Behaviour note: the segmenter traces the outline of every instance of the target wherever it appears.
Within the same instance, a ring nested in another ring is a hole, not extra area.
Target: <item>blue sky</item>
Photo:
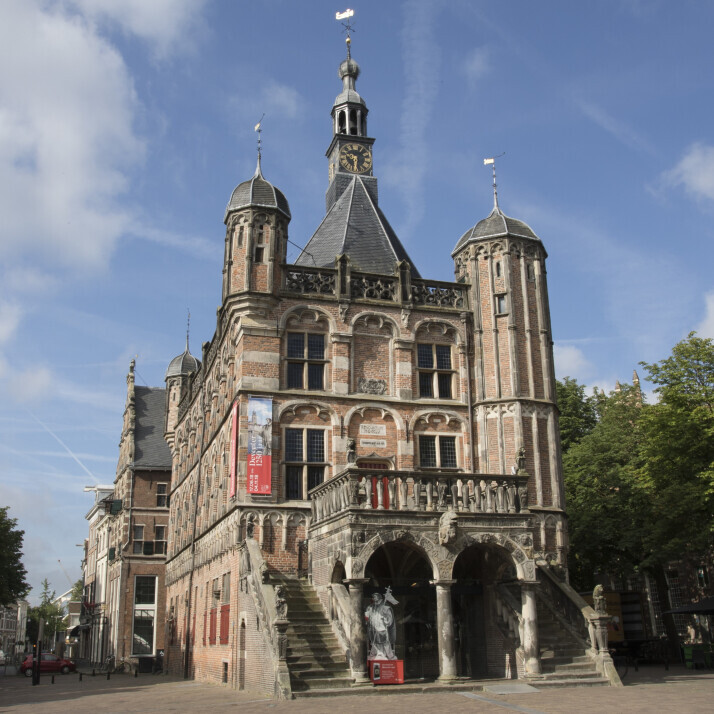
[[[334,2],[187,0],[5,0],[0,6],[0,386],[0,499],[25,530],[25,561],[36,598],[44,576],[59,593],[69,587],[57,561],[76,579],[91,498],[82,487],[114,480],[129,361],[136,356],[138,384],[161,385],[168,361],[184,349],[187,308],[191,308],[191,351],[212,337],[220,298],[225,205],[235,185],[251,176],[255,165],[255,124],[263,113],[263,174],[284,192],[292,206],[291,241],[304,246],[324,214],[331,105],[341,88],[336,70],[345,53]],[[629,379],[639,360],[657,361],[692,329],[714,338],[713,250],[714,168],[712,43],[713,3],[615,0],[594,3],[437,1],[374,2],[356,3],[353,54],[363,69],[357,87],[367,103],[382,207],[423,276],[452,280],[451,250],[462,233],[491,211],[491,175],[482,158],[506,152],[498,162],[499,199],[503,211],[530,224],[549,251],[548,273],[557,372],[606,389]]]

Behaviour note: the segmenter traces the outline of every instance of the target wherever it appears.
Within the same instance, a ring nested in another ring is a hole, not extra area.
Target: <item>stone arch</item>
[[[363,414],[367,409],[374,409],[380,411],[384,414],[389,414],[392,418],[397,426],[399,431],[406,432],[406,424],[402,416],[397,410],[382,403],[376,402],[363,402],[356,406],[348,410],[344,417],[345,430],[348,428],[353,417],[357,413]]]
[[[459,328],[450,322],[444,319],[427,317],[419,321],[414,326],[413,333],[415,341],[419,338],[420,332],[426,331],[425,337],[429,337],[453,335],[454,339],[454,344],[459,348],[463,342],[463,337]]]
[[[390,316],[373,311],[365,310],[355,314],[350,321],[350,328],[353,333],[355,328],[355,327],[360,320],[368,321],[373,318],[379,322],[379,328],[387,324],[391,329],[392,337],[396,336],[400,334],[399,326],[396,320]]]
[[[445,549],[438,546],[425,534],[400,529],[388,530],[384,529],[371,536],[355,556],[348,558],[347,568],[350,578],[363,578],[368,561],[381,546],[396,542],[406,543],[420,550],[431,566],[434,578],[441,578],[439,564]]]
[[[306,397],[304,398],[290,400],[281,406],[278,415],[278,423],[280,423],[286,414],[291,414],[295,415],[300,408],[310,408],[315,409],[320,419],[324,415],[328,417],[334,430],[339,427],[339,417],[332,406],[324,402]]]
[[[309,317],[316,327],[323,322],[326,326],[326,331],[330,334],[337,332],[337,326],[334,317],[324,310],[315,306],[308,307],[299,305],[293,307],[288,310],[281,316],[279,324],[279,330],[281,337],[288,327],[291,320],[296,319],[302,323],[305,317]]]
[[[453,574],[453,567],[460,555],[473,546],[481,545],[495,550],[501,555],[512,563],[515,568],[518,580],[533,580],[535,572],[533,562],[523,549],[521,545],[508,536],[498,533],[481,533],[481,534],[461,536],[456,542],[453,549],[452,572]]]

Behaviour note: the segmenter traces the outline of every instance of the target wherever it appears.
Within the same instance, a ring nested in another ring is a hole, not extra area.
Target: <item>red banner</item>
[[[236,492],[237,449],[238,421],[238,403],[234,402],[232,409],[232,420],[230,446],[230,469],[229,492],[229,497],[234,497]]]
[[[272,430],[272,398],[249,397],[248,406],[248,440],[247,471],[248,493],[252,494],[271,495]]]

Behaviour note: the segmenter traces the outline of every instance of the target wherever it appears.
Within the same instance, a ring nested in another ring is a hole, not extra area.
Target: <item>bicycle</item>
[[[110,674],[116,672],[116,663],[114,655],[108,655],[100,667],[100,672],[106,673]]]

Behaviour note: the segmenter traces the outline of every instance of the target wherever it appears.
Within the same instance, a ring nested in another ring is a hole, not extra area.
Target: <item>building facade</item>
[[[323,686],[347,686],[367,681],[371,643],[363,617],[374,595],[394,603],[395,655],[403,661],[407,678],[562,677],[561,663],[576,649],[584,658],[578,676],[604,681],[606,658],[595,639],[597,616],[563,580],[567,542],[544,245],[529,226],[502,213],[494,191],[494,210],[454,242],[455,281],[423,279],[380,208],[373,143],[367,128],[368,108],[355,86],[360,66],[348,57],[339,67],[342,88],[333,105],[325,217],[294,264],[285,262],[291,209],[285,196],[263,177],[260,156],[254,176],[236,187],[227,206],[221,306],[215,336],[204,345],[200,363],[186,351],[172,362],[166,376],[166,438],[172,453],[169,549],[166,569],[167,669],[179,675],[287,696]]]
[[[116,477],[112,486],[87,487],[95,492],[95,504],[88,514],[90,533],[87,543],[84,570],[83,637],[82,656],[99,665],[110,655],[118,662],[129,660],[135,665],[152,660],[164,647],[165,621],[165,597],[164,574],[167,546],[171,457],[164,438],[166,395],[164,388],[136,386],[132,360],[127,378],[127,392]]]

